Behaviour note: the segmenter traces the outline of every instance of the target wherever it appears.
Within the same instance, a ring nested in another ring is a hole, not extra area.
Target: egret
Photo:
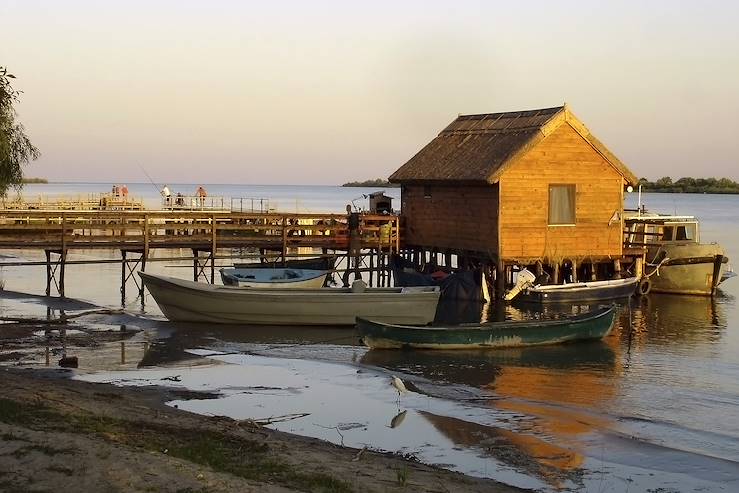
[[[396,376],[392,375],[394,376],[391,376],[391,385],[397,390],[398,394],[398,403],[400,400],[400,398],[403,393],[407,392],[407,389],[404,384],[402,380]]]

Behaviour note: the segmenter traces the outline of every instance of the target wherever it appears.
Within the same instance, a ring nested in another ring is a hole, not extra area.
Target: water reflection
[[[542,369],[558,369],[564,371],[572,370],[576,368],[588,367],[596,371],[613,367],[615,358],[613,350],[607,345],[599,341],[555,346],[482,350],[452,350],[448,351],[416,350],[370,350],[359,360],[363,364],[385,368],[392,371],[421,376],[429,380],[440,383],[461,384],[479,387],[493,386],[501,374],[507,367],[534,367]]]
[[[475,449],[487,456],[491,457],[520,471],[524,471],[545,481],[551,485],[561,489],[568,480],[578,482],[582,472],[580,468],[584,462],[584,457],[579,453],[543,440],[532,435],[519,433],[498,427],[476,423],[456,418],[420,411],[419,414],[425,418],[439,431],[453,441],[456,446]]]

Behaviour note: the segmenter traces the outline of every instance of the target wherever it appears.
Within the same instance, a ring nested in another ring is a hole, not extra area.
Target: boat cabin
[[[681,244],[700,243],[699,221],[693,216],[639,215],[625,218],[626,247],[648,247],[669,244]]]

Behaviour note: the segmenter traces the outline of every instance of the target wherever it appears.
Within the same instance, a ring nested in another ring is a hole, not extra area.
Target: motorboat
[[[701,243],[699,221],[693,216],[663,215],[639,210],[629,212],[624,216],[625,233],[624,248],[644,249],[646,253],[646,260],[643,283],[648,283],[650,287],[642,290],[663,293],[703,295],[710,296],[714,294],[719,284],[734,275],[729,266],[729,260],[719,243]]]

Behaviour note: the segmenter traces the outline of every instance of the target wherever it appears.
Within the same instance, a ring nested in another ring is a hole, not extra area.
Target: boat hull
[[[599,301],[627,298],[634,294],[638,283],[636,278],[578,283],[564,285],[532,287],[525,290],[518,298],[522,301],[537,303],[571,303]]]
[[[326,271],[302,269],[286,269],[279,268],[275,269],[221,269],[220,272],[223,284],[229,286],[249,287],[266,289],[303,288],[321,288],[324,284],[328,273]]]
[[[414,288],[369,288],[361,292],[354,292],[348,288],[292,289],[261,289],[211,285],[139,272],[145,285],[166,317],[171,321],[204,322],[228,324],[283,325],[354,325],[357,316],[388,322],[414,325],[428,324],[433,320],[440,293],[436,287]]]
[[[725,278],[728,267],[728,258],[724,256],[722,248],[717,244],[690,244],[686,245],[663,245],[659,254],[669,259],[657,267],[657,272],[650,274],[649,280],[652,284],[651,291],[658,293],[687,294],[709,296],[713,294],[716,288]],[[651,252],[647,254],[653,258],[658,254]],[[716,272],[717,260],[719,268]]]
[[[357,319],[357,327],[364,344],[374,349],[400,349],[404,348],[449,350],[522,347],[556,344],[579,340],[600,339],[609,334],[614,324],[617,307],[613,306],[558,320],[509,321],[470,326],[440,327],[413,327],[385,324],[362,319]]]

